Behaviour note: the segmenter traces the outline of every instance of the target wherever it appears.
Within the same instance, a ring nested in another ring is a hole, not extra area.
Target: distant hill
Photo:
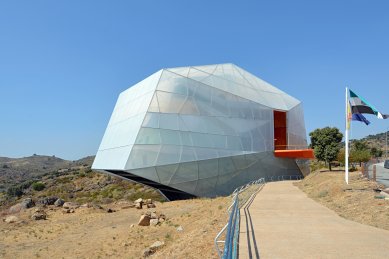
[[[68,170],[75,167],[82,166],[89,167],[93,164],[94,156],[89,156],[75,161],[71,161],[65,160],[54,156],[34,155],[29,157],[17,158],[0,157],[0,192],[12,185],[28,180],[32,180],[37,179],[46,174],[51,173],[57,172],[59,170]]]
[[[38,200],[43,197],[49,197],[53,196],[61,198],[68,201],[75,201],[80,203],[91,202],[106,203],[121,199],[131,200],[132,201],[138,198],[152,198],[155,200],[164,200],[164,198],[154,189],[129,181],[90,170],[95,156],[90,156],[74,161],[70,161],[52,156],[33,155],[33,156],[21,158],[12,158],[0,157],[0,209],[9,206],[26,197],[31,197]],[[43,190],[34,189],[34,184],[39,183],[43,185]]]
[[[384,131],[383,133],[379,133],[374,135],[369,135],[365,137],[360,139],[361,141],[365,141],[370,148],[374,148],[373,147],[380,149],[385,153],[385,145],[386,135]],[[388,139],[389,137],[389,132],[388,134]],[[352,139],[351,142],[353,141]],[[387,141],[389,142],[389,140]],[[389,145],[389,143],[387,144]]]

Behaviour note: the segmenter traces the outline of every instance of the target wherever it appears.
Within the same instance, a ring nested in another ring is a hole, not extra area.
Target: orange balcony
[[[289,158],[293,158],[310,159],[314,159],[314,153],[313,149],[298,149],[296,150],[276,150],[275,149],[274,154],[276,157]]]

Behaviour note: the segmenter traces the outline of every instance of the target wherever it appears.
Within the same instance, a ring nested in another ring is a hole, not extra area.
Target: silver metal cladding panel
[[[94,161],[92,168],[97,169],[104,169],[123,170],[126,164],[134,143],[147,111],[152,97],[162,72],[161,70],[147,78],[130,88],[120,94],[99,148]]]
[[[302,104],[300,103],[287,112],[287,121],[288,143],[288,147],[291,149],[299,149],[306,148],[307,146],[307,141],[305,125],[304,120],[304,116]]]

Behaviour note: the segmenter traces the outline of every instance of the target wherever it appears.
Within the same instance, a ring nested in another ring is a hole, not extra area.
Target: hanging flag
[[[370,123],[362,114],[352,114],[352,120],[355,121],[359,121],[363,122],[367,125],[371,124]]]
[[[350,94],[350,101],[352,114],[371,114],[375,115],[380,119],[385,119],[389,118],[389,115],[383,114],[382,114],[366,101],[360,97],[351,90],[349,90]]]
[[[352,119],[352,115],[351,111],[350,102],[348,102],[347,105],[347,113],[346,124],[346,128],[348,129],[350,128],[350,124]]]

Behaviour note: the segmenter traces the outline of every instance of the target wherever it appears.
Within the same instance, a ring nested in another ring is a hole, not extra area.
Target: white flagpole
[[[348,132],[348,89],[346,86],[346,94],[345,98],[346,102],[345,108],[346,114],[345,119],[346,117],[345,130],[345,180],[348,185],[349,171],[349,167],[348,169],[349,163],[348,164],[349,152],[348,150],[350,148],[348,147],[349,143],[348,137],[349,139]],[[351,124],[351,121],[350,122]]]

